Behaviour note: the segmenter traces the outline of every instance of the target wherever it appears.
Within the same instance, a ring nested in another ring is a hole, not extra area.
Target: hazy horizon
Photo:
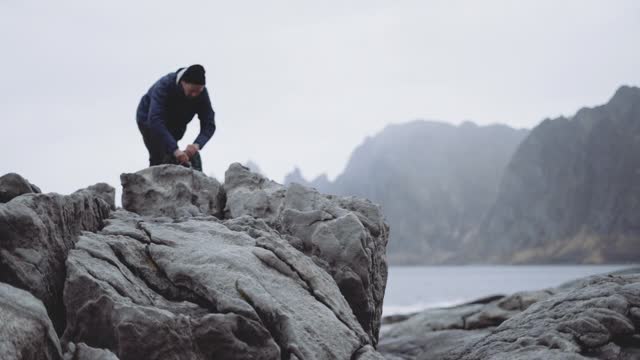
[[[405,1],[399,2],[369,1],[307,3],[280,0],[267,3],[256,1],[227,2],[185,1],[178,6],[167,1],[89,3],[76,0],[47,3],[9,0],[0,4],[0,37],[5,48],[0,63],[5,71],[0,89],[0,115],[5,135],[0,145],[3,156],[0,173],[18,172],[46,191],[68,193],[100,181],[119,187],[119,173],[136,171],[148,165],[147,153],[135,124],[135,110],[141,96],[160,76],[192,63],[201,63],[207,68],[207,86],[212,94],[218,130],[203,152],[204,170],[222,181],[225,170],[231,162],[255,162],[267,176],[279,181],[297,165],[308,180],[325,172],[332,180],[344,169],[353,148],[388,125],[423,119],[458,124],[468,120],[480,125],[498,124],[530,129],[545,118],[572,115],[582,107],[604,104],[621,85],[640,86],[640,51],[633,41],[640,30],[640,3],[633,1],[528,1],[524,2],[492,1]],[[194,139],[200,127],[196,117],[179,146],[183,147]]]

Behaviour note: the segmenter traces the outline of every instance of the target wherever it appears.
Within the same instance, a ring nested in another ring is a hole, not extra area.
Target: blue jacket
[[[186,130],[187,125],[197,113],[200,121],[200,132],[194,142],[202,149],[216,131],[215,116],[206,87],[198,97],[190,99],[185,96],[181,86],[177,81],[177,74],[181,69],[177,71],[168,74],[157,81],[142,98],[137,109],[137,121],[146,133],[161,140],[167,153],[172,153],[178,148],[177,141],[181,140]]]

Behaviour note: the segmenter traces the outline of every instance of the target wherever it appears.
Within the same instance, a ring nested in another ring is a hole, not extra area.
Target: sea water
[[[587,276],[619,270],[630,267],[630,265],[600,265],[596,266],[586,265],[555,265],[553,266],[414,266],[410,267],[394,266],[390,267],[383,308],[383,316],[410,313],[430,308],[451,306],[471,301],[487,296],[500,294],[508,295],[518,291],[535,290],[558,286],[565,282]]]

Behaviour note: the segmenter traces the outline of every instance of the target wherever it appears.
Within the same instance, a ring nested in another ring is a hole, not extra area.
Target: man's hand
[[[179,149],[177,149],[174,153],[174,155],[178,163],[181,164],[187,163],[189,160],[189,156],[183,151]]]
[[[199,150],[199,145],[197,144],[191,144],[189,145],[188,145],[184,152],[188,155],[188,158],[192,158]]]

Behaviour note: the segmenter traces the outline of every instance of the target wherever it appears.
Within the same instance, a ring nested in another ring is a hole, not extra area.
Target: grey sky
[[[0,0],[0,32],[2,79],[0,86],[0,174],[17,171],[47,191],[66,193],[102,180],[119,187],[119,173],[139,170],[147,165],[147,154],[135,124],[135,110],[141,96],[158,77],[190,63],[202,63],[207,69],[208,88],[212,94],[218,130],[203,152],[205,171],[221,179],[230,162],[255,160],[267,175],[279,181],[297,164],[308,178],[327,171],[331,178],[341,173],[352,150],[367,136],[373,135],[389,124],[421,118],[458,123],[466,119],[482,124],[501,122],[517,127],[532,127],[544,118],[572,114],[580,107],[605,103],[620,84],[640,85],[640,1],[540,1],[297,1],[62,1]],[[195,139],[199,126],[195,119],[180,147]]]

